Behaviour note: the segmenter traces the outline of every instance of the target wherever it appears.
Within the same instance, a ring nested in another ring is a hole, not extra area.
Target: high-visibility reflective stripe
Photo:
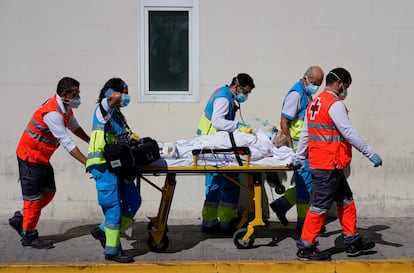
[[[237,203],[223,202],[221,201],[219,205],[219,207],[225,208],[228,209],[232,209],[237,208],[238,204]]]
[[[32,119],[30,121],[33,126],[38,129],[44,132],[50,133],[50,131],[48,127],[45,127],[40,124],[36,122],[36,121],[32,116]]]
[[[343,200],[337,201],[337,207],[344,206],[345,206],[353,202],[354,201],[352,197],[348,198],[345,197]]]
[[[105,124],[94,124],[92,128],[92,130],[104,130],[105,128]]]
[[[313,135],[309,134],[309,140],[317,141],[330,142],[339,142],[343,141],[343,137],[342,136],[334,135]]]
[[[28,127],[26,127],[26,131],[30,137],[44,143],[53,144],[57,145],[60,142],[56,139],[50,139],[46,138],[41,135],[34,132]]]
[[[209,120],[211,120],[212,116],[212,112],[210,115],[207,111],[204,111],[204,113],[205,117]]]
[[[23,195],[23,200],[32,201],[36,200],[40,200],[41,198],[41,194],[36,194],[38,195]]]
[[[320,215],[327,213],[328,210],[326,209],[318,208],[314,206],[311,205],[309,209],[309,211],[314,213]]]
[[[314,122],[309,122],[308,124],[308,128],[318,129],[329,130],[334,130],[336,131],[337,129],[335,125],[333,124],[318,123]]]
[[[64,113],[61,108],[59,104],[58,103],[57,110],[56,111],[61,114],[65,114]]]
[[[91,153],[88,153],[88,159],[97,158],[98,158],[100,159],[104,157],[103,153],[100,151],[95,151]]]
[[[206,201],[204,203],[204,207],[215,208],[219,207],[218,206],[218,203],[214,202],[210,202]]]

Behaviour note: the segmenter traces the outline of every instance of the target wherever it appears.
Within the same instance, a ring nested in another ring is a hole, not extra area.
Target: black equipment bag
[[[146,165],[151,163],[159,159],[160,157],[160,152],[158,144],[155,140],[149,137],[144,137],[134,141],[137,142],[132,145],[131,146],[131,150],[135,160],[136,165]]]
[[[135,159],[132,153],[132,151],[128,143],[114,142],[116,143],[107,143],[104,148],[104,156],[106,160],[108,169],[112,172],[118,175],[124,175],[131,174],[136,164]]]
[[[106,160],[108,169],[112,172],[118,175],[126,175],[134,173],[134,168],[138,165],[146,165],[151,163],[160,158],[160,153],[158,143],[150,137],[146,137],[138,139],[134,137],[124,117],[120,111],[118,111],[119,117],[127,129],[126,133],[115,135],[115,131],[109,121],[108,113],[104,109],[100,103],[100,109],[107,123],[105,125],[105,143],[107,133],[110,132],[115,136],[115,143],[106,143],[104,150],[104,156]]]

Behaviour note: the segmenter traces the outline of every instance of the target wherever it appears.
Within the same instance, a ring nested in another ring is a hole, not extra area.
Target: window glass
[[[188,44],[189,40],[188,11],[149,11],[149,91],[189,91],[189,49]]]
[[[139,37],[140,53],[138,59],[140,73],[139,96],[140,101],[145,102],[199,102],[199,0],[139,0]]]

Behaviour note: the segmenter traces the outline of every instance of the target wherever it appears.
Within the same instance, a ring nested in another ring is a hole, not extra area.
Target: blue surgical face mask
[[[247,100],[247,96],[245,94],[239,93],[241,94],[237,94],[235,98],[236,101],[240,103],[242,103],[246,101]]]
[[[121,97],[121,107],[124,107],[128,105],[130,101],[130,96],[127,94],[122,94]]]
[[[319,87],[318,85],[315,85],[310,82],[308,77],[306,75],[306,80],[308,84],[305,89],[308,94],[311,95],[315,94],[318,91]]]
[[[311,95],[315,94],[318,90],[319,88],[320,87],[311,83],[310,82],[306,88],[306,92],[310,95]]]

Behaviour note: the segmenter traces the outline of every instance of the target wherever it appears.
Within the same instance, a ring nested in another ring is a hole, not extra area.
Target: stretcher
[[[150,221],[147,228],[149,235],[147,241],[149,249],[155,252],[161,252],[168,248],[169,243],[167,222],[176,185],[177,175],[184,174],[201,175],[209,173],[220,173],[226,176],[228,180],[236,184],[242,189],[247,191],[248,201],[247,208],[242,212],[241,216],[236,222],[232,223],[235,231],[233,235],[233,241],[236,247],[242,249],[252,248],[255,238],[254,236],[255,228],[266,225],[262,216],[262,194],[264,185],[262,177],[263,172],[269,174],[279,172],[292,170],[287,166],[255,165],[249,164],[249,148],[245,147],[234,147],[230,149],[201,150],[197,149],[192,151],[193,157],[193,161],[191,165],[187,166],[170,166],[161,164],[161,166],[153,165],[145,166],[138,179],[143,180],[161,192],[161,198],[157,216],[149,217]],[[233,153],[237,155],[245,155],[243,165],[211,166],[213,165],[200,164],[199,156],[204,153]],[[246,173],[248,180],[247,186],[243,184],[231,177],[225,175],[232,173]],[[152,176],[165,175],[165,182],[161,189],[147,177]],[[275,190],[281,192],[284,188],[280,183]]]

